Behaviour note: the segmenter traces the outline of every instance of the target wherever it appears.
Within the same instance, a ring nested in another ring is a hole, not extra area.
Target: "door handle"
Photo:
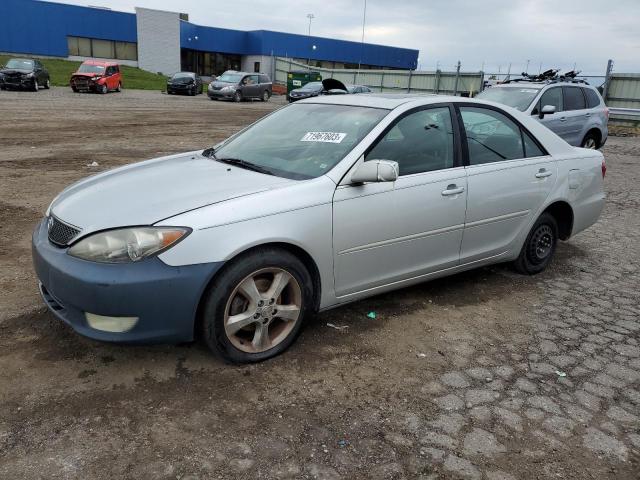
[[[543,178],[551,176],[553,173],[543,168],[544,169],[540,169],[535,175],[536,178]]]
[[[585,115],[586,117],[590,117],[591,115],[591,113],[587,112]]]
[[[560,120],[561,122],[565,122],[566,121],[566,117],[561,117]]]
[[[464,192],[464,187],[458,187],[454,184],[449,184],[451,185],[448,185],[447,189],[442,191],[441,194],[444,196],[450,196],[459,194]]]

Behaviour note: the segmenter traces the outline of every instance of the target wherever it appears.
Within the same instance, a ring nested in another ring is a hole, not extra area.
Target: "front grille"
[[[79,234],[81,230],[65,223],[53,216],[50,216],[47,223],[48,237],[49,241],[59,246],[66,246]]]
[[[74,85],[78,88],[88,88],[89,86],[89,80],[85,78],[79,77],[81,78],[75,78],[74,81]]]

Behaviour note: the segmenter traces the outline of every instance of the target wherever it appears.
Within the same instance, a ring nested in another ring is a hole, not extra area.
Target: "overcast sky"
[[[419,49],[420,53],[420,68],[426,70],[453,68],[457,60],[461,60],[463,70],[479,70],[483,64],[486,72],[505,72],[511,62],[511,73],[522,71],[530,59],[529,71],[536,74],[542,62],[542,70],[553,67],[572,70],[574,63],[586,74],[603,75],[609,58],[615,61],[614,70],[618,72],[640,72],[640,0],[393,0],[367,0],[365,42]],[[362,33],[363,0],[229,0],[225,1],[171,0],[57,0],[61,3],[103,6],[122,11],[133,11],[135,6],[186,12],[192,23],[245,30],[263,29],[306,34],[308,25],[307,13],[315,13],[311,28],[312,35],[359,41]]]

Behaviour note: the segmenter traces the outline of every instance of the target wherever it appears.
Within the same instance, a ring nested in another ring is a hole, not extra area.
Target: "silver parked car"
[[[603,207],[604,158],[599,151],[574,148],[530,117],[506,106],[457,97],[368,94],[324,96],[300,101],[278,110],[212,148],[145,161],[96,175],[70,186],[54,199],[33,235],[33,257],[42,295],[52,312],[84,336],[115,342],[182,342],[201,336],[213,351],[231,362],[257,362],[282,352],[294,341],[308,314],[409,285],[498,262],[513,262],[518,270],[531,275],[544,270],[552,259],[558,240],[566,240],[596,222]]]
[[[272,94],[272,83],[267,75],[260,73],[252,73],[232,71],[226,71],[210,83],[207,90],[207,94],[211,100],[228,99],[237,102],[252,99],[259,99],[262,101],[268,101]]]
[[[521,81],[495,85],[478,94],[475,98],[498,102],[512,107],[531,115],[572,145],[587,148],[597,149],[603,146],[607,139],[609,111],[597,89],[587,83],[574,80],[562,81],[542,81],[544,82]]]

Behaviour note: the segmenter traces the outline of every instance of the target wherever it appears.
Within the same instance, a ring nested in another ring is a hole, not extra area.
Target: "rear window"
[[[491,101],[509,106],[525,112],[539,92],[539,88],[528,88],[524,87],[492,87],[488,88],[477,95],[476,98],[484,100]]]
[[[600,98],[597,92],[596,91],[589,88],[584,88],[583,90],[585,95],[587,104],[587,108],[592,108],[596,107],[600,105]]]
[[[563,87],[564,107],[565,111],[585,109],[585,99],[581,88],[575,87]]]

